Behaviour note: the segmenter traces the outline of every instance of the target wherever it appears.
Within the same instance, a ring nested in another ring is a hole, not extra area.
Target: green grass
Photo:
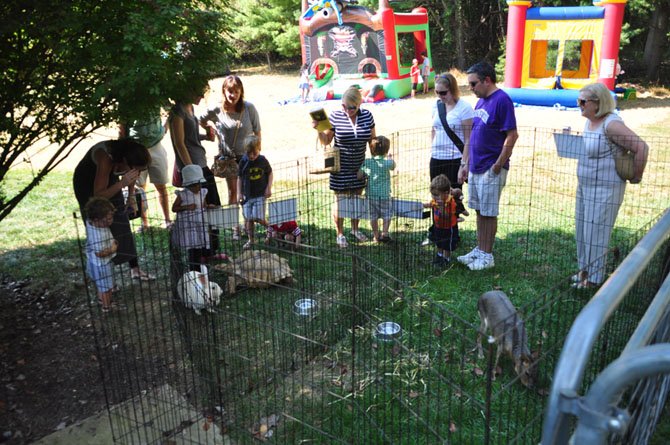
[[[55,291],[72,292],[77,288],[76,284],[82,282],[81,264],[78,253],[77,234],[73,213],[77,206],[72,189],[72,177],[71,173],[51,172],[38,187],[26,196],[7,218],[0,222],[0,273],[8,275],[15,279],[33,279],[33,286],[48,288]],[[2,184],[7,196],[13,196],[26,181],[31,174],[29,170],[11,169]]]

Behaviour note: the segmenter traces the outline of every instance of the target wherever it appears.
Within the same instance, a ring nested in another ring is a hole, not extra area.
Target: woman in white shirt
[[[441,174],[445,174],[451,182],[452,188],[460,188],[458,181],[458,173],[462,160],[462,152],[449,135],[442,122],[439,115],[438,106],[441,102],[446,110],[446,122],[455,136],[466,146],[469,142],[474,114],[473,109],[469,103],[459,99],[459,89],[456,80],[453,75],[446,73],[435,77],[435,92],[438,98],[432,109],[432,137],[430,167],[430,180]]]

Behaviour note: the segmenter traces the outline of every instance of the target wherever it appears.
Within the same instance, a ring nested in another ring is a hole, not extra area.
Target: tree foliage
[[[0,26],[0,64],[3,68],[0,74],[0,191],[9,168],[35,144],[57,143],[57,148],[53,156],[31,181],[14,196],[6,196],[0,192],[0,221],[55,167],[91,132],[115,122],[140,118],[164,105],[169,98],[179,98],[186,91],[205,84],[208,78],[224,71],[231,52],[222,36],[228,29],[229,18],[221,12],[221,2],[181,0],[76,0],[46,2],[18,0],[5,0],[0,6],[3,22]]]
[[[297,23],[300,16],[300,1],[290,0],[267,0],[262,2],[258,0],[238,0],[235,4],[236,13],[234,21],[235,31],[235,39],[232,44],[236,50],[238,57],[246,59],[255,55],[265,57],[269,66],[275,54],[285,57],[293,57],[300,54],[300,40]]]

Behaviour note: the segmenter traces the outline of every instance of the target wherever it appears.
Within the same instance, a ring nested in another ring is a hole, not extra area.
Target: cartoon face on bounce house
[[[302,0],[302,15],[299,22],[303,62],[308,64],[315,88],[312,94],[315,100],[337,98],[351,85],[359,85],[366,101],[372,102],[387,98],[400,98],[410,93],[411,85],[409,74],[412,59],[424,60],[421,54],[424,50],[430,59],[430,50],[427,12],[425,8],[416,8],[410,13],[395,13],[390,7],[388,0],[379,0],[379,10],[375,12],[354,4],[356,0],[317,0],[308,4],[307,0]],[[426,81],[432,83],[435,78],[432,74]]]
[[[597,81],[606,85],[610,90],[614,90],[621,30],[626,0],[611,0],[593,1],[594,6],[572,7],[530,7],[533,2],[526,0],[507,0],[509,6],[505,74],[505,90],[516,103],[532,105],[575,107],[579,91],[583,86]]]

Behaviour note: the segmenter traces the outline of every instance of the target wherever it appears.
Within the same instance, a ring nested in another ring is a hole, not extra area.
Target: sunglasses
[[[342,104],[343,108],[350,111],[356,110],[358,107],[359,106],[353,105],[348,105]]]
[[[435,90],[435,93],[440,96],[445,96],[449,91],[450,90],[445,90],[441,91]]]
[[[589,101],[598,101],[598,99],[577,99],[577,103],[578,105],[583,107]]]
[[[479,80],[475,81],[469,82],[469,86],[472,88],[473,88],[481,81]]]

